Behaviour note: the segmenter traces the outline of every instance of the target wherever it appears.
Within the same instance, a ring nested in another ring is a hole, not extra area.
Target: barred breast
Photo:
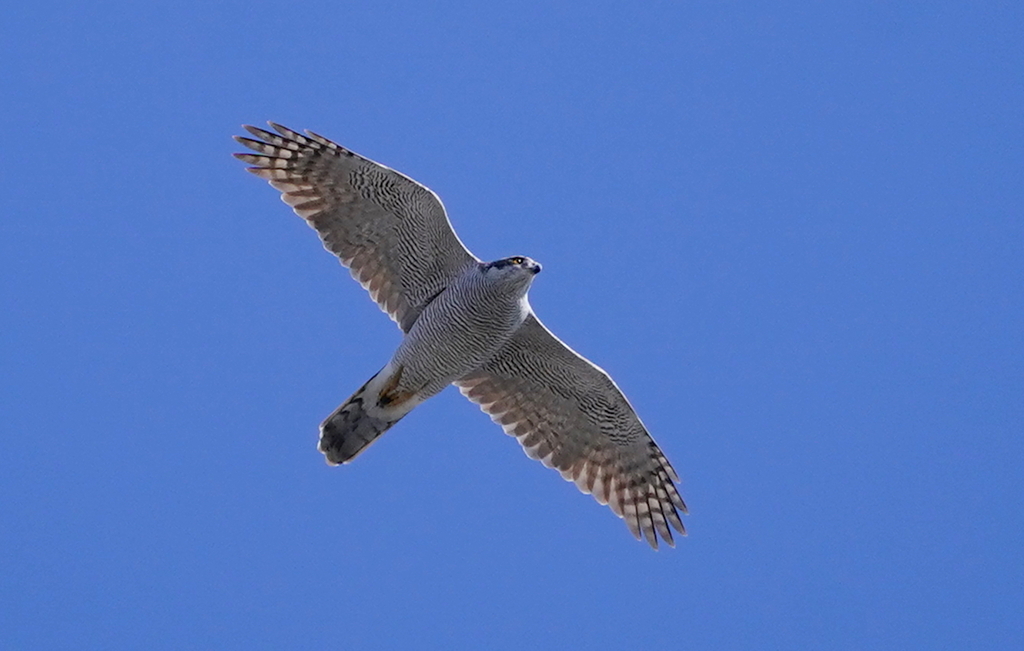
[[[495,273],[487,274],[485,265],[476,265],[466,270],[433,300],[428,304],[407,335],[391,361],[391,367],[402,371],[397,386],[400,390],[411,392],[422,400],[435,395],[456,379],[472,371],[491,358],[522,324],[529,312],[526,294],[529,284],[510,283],[494,278]]]

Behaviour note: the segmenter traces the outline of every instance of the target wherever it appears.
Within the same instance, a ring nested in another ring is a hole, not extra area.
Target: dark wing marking
[[[423,308],[469,265],[480,262],[465,247],[454,232],[439,198],[426,187],[391,169],[356,154],[323,137],[308,131],[304,135],[270,122],[276,133],[250,126],[244,128],[257,138],[235,137],[239,143],[259,153],[234,155],[252,166],[247,169],[282,192],[282,200],[319,233],[326,249],[335,254],[378,304],[407,333]]]
[[[679,512],[687,509],[675,485],[679,477],[611,378],[602,370],[566,346],[531,315],[493,360],[456,382],[461,391],[521,443],[527,455],[559,470],[565,480],[574,481],[581,491],[592,494],[600,504],[608,504],[615,514],[623,518],[635,537],[645,536],[651,546],[657,548],[659,534],[670,546],[674,544],[670,526],[685,535]]]

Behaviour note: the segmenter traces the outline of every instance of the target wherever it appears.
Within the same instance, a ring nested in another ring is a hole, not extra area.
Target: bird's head
[[[542,269],[541,265],[529,257],[521,256],[513,256],[488,263],[485,267],[485,271],[489,273],[496,272],[503,275],[508,274],[515,274],[519,275],[526,273],[531,277],[539,273]]]
[[[512,256],[483,265],[484,276],[491,281],[495,281],[505,285],[514,286],[524,292],[530,285],[535,277],[541,270],[541,265],[529,257],[521,256]]]

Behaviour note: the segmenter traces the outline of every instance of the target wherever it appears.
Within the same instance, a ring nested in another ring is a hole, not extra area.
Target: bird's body
[[[528,304],[527,293],[541,265],[521,255],[484,264],[469,252],[457,238],[436,195],[405,176],[359,156],[314,133],[301,134],[272,123],[276,133],[246,126],[259,140],[235,138],[259,154],[236,154],[283,194],[283,199],[319,233],[326,247],[341,260],[406,334],[389,362],[322,423],[319,447],[331,464],[347,463],[418,405],[453,383],[520,442],[528,455],[549,465],[625,519],[631,531],[657,548],[658,535],[672,545],[671,527],[685,534],[677,510],[686,511],[675,485],[679,478],[609,375],[567,347],[539,322]]]
[[[524,264],[500,268],[483,264],[474,265],[457,276],[450,285],[428,304],[395,353],[391,362],[406,369],[403,386],[413,390],[421,382],[423,387],[417,391],[427,399],[490,359],[521,325],[531,311],[526,296],[534,276],[539,270],[539,265],[525,259]],[[451,346],[451,341],[459,341],[459,346]]]
[[[416,406],[488,361],[508,341],[530,313],[526,293],[534,275],[539,272],[539,265],[523,257],[524,264],[501,267],[477,263],[469,266],[453,278],[452,283],[427,304],[386,366],[321,425],[320,448],[331,464],[343,463],[350,460]]]

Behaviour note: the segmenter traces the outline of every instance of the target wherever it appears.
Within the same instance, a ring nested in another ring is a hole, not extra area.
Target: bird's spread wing
[[[276,133],[250,126],[244,128],[257,138],[236,137],[237,142],[259,153],[234,155],[252,166],[247,169],[282,192],[282,200],[319,233],[326,249],[335,254],[387,314],[407,333],[423,308],[466,266],[478,262],[454,233],[441,202],[431,190],[398,172],[360,156],[310,131],[304,135],[270,122]]]
[[[638,540],[642,533],[656,549],[659,535],[672,546],[673,540],[669,526],[686,535],[678,511],[686,512],[686,507],[674,483],[680,480],[663,453],[655,443],[620,390],[603,370],[581,357],[552,334],[532,314],[493,360],[456,382],[461,391],[521,443],[527,455],[559,470],[565,479],[571,481],[622,517]]]

